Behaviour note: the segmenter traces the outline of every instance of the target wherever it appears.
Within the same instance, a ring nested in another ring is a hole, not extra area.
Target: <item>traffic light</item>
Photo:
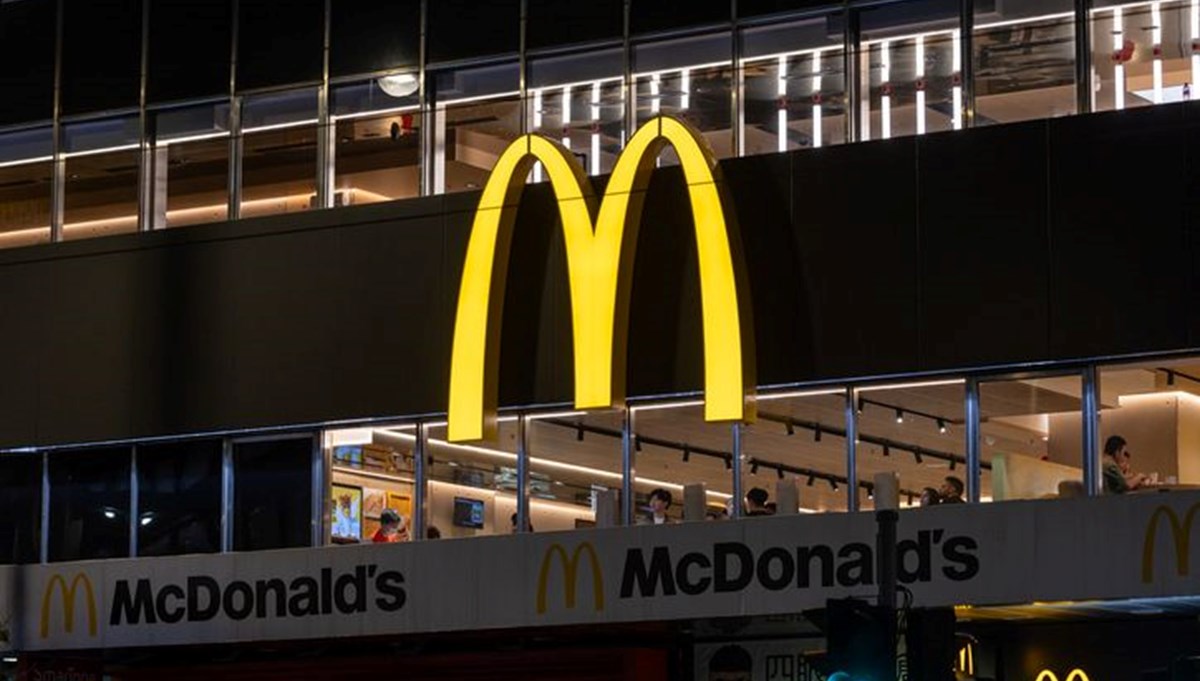
[[[891,681],[896,679],[896,625],[894,612],[854,599],[831,599],[827,603],[828,676],[853,681]]]

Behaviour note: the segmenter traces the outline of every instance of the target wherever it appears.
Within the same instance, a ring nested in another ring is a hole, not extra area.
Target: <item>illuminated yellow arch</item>
[[[1091,681],[1082,668],[1075,668],[1070,671],[1066,677],[1065,681]],[[1057,675],[1052,670],[1044,669],[1036,677],[1035,681],[1058,681]]]
[[[715,158],[700,135],[678,119],[658,116],[637,131],[619,157],[597,213],[591,184],[578,160],[563,146],[539,135],[526,135],[513,142],[500,156],[485,187],[473,223],[460,286],[452,351],[448,436],[451,441],[478,440],[493,429],[503,293],[516,208],[527,176],[535,163],[541,161],[557,198],[567,255],[575,360],[575,406],[581,409],[609,407],[623,400],[625,368],[624,361],[629,293],[643,195],[659,152],[668,144],[674,148],[682,166],[695,224],[701,289],[707,421],[744,419],[748,384],[743,365],[742,331],[735,264],[718,186],[714,178]]]

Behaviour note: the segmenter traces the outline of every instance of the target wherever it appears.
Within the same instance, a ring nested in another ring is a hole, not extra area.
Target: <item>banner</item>
[[[392,544],[71,563],[5,568],[0,575],[4,647],[21,650],[51,650],[339,637],[538,626],[788,614],[823,606],[828,598],[871,598],[876,592],[874,515],[864,512],[780,517]],[[948,506],[901,511],[899,527],[899,581],[913,592],[915,606],[983,605],[1194,594],[1200,542],[1191,540],[1200,508],[1200,493],[1175,492],[1118,497]]]

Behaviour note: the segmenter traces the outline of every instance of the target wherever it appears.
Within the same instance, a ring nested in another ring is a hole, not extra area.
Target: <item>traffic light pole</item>
[[[882,473],[875,476],[873,489],[877,524],[876,547],[876,569],[878,580],[878,588],[877,605],[893,613],[896,609],[897,581],[897,538],[899,495],[899,485],[897,476],[893,473]]]

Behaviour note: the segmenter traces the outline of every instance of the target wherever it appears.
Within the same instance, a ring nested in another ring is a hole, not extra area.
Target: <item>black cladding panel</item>
[[[62,111],[66,115],[135,107],[139,105],[141,77],[142,0],[66,0],[63,4],[62,87]]]
[[[490,0],[484,3],[473,0],[437,0],[427,4],[428,21],[427,30],[428,59],[432,62],[445,62],[504,54],[517,53],[520,43],[520,0]]]
[[[324,14],[324,0],[238,0],[238,17],[237,86],[239,91],[321,80],[323,70]]]
[[[388,2],[377,2],[373,0],[333,0],[331,8],[330,47],[330,71],[332,78],[409,67],[416,68],[419,64],[421,0],[392,0]]]
[[[54,0],[25,0],[21,2],[0,4],[0,70],[0,90],[4,95],[0,102],[0,125],[12,124],[47,119],[53,117],[54,95],[54,69],[56,34],[56,9]]]
[[[233,0],[153,0],[150,15],[147,97],[149,102],[156,103],[229,94],[232,51]]]

